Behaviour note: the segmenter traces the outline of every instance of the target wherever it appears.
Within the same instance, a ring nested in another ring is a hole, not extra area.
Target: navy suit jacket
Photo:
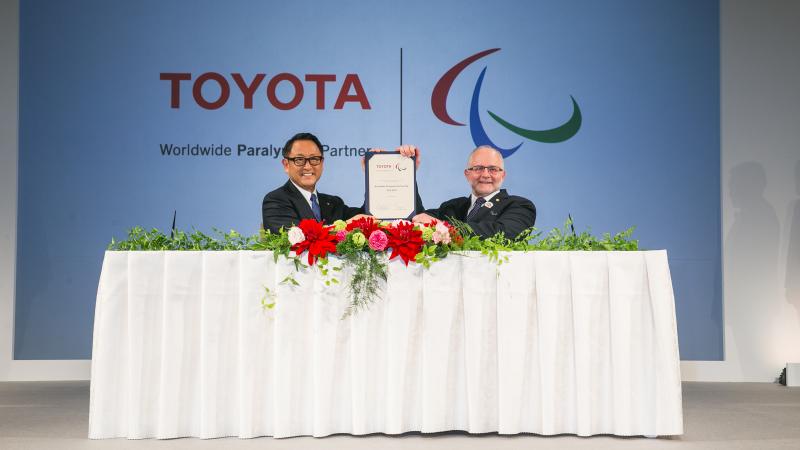
[[[465,220],[471,201],[471,197],[462,197],[449,200],[443,203],[439,208],[426,211],[430,215],[441,220],[452,218],[463,221],[469,225],[478,236],[485,237],[490,237],[500,232],[504,233],[508,238],[515,238],[523,231],[535,225],[536,213],[535,205],[529,200],[522,197],[508,195],[505,189],[501,189],[489,202],[493,206],[489,207],[485,204],[469,221]]]
[[[266,195],[262,202],[262,224],[264,229],[276,233],[281,227],[288,228],[298,223],[303,219],[315,219],[312,209],[303,195],[291,181],[287,181],[284,185]],[[358,214],[363,213],[363,207],[348,207],[340,197],[317,192],[322,220],[327,224],[331,224],[336,220],[346,220]]]

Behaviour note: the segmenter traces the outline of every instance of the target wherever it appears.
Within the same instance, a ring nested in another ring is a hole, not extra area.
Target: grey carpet
[[[124,439],[87,440],[89,389],[89,382],[0,382],[0,450],[43,449],[263,449],[348,449],[523,449],[538,448],[589,449],[800,449],[800,388],[788,388],[773,384],[749,383],[683,383],[685,434],[680,437],[652,439],[603,436],[585,438],[568,435],[545,437],[534,435],[500,436],[495,434],[474,435],[458,432],[427,435],[412,433],[399,436],[372,435],[359,437],[341,435],[318,439],[305,437],[286,439],[261,438],[245,440],[234,438],[203,440],[198,439],[152,440],[131,441]]]

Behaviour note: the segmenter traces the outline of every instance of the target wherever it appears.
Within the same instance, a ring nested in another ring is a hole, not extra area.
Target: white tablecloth
[[[106,252],[100,279],[95,313],[89,432],[89,438],[249,437],[446,431],[555,434],[676,435],[683,433],[679,361],[673,293],[665,251],[629,252],[514,252],[500,267],[479,254],[452,255],[428,268],[391,261],[384,296],[369,309],[345,320],[347,273],[329,287],[316,268],[296,273],[293,265],[282,259],[275,263],[271,253],[246,251],[184,252]],[[260,303],[266,288],[273,294],[277,306],[265,310]],[[280,282],[291,274],[300,286]]]

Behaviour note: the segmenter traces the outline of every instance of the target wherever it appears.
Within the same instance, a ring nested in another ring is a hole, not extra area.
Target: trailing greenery
[[[353,268],[352,274],[348,288],[348,294],[350,302],[342,317],[345,318],[364,309],[368,309],[379,295],[381,290],[381,282],[387,282],[387,267],[386,263],[380,255],[372,251],[360,252],[349,253],[344,256],[345,264],[351,264]]]

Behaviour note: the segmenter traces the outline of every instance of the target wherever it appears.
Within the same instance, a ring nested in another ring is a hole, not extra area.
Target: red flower
[[[372,217],[363,217],[347,224],[346,229],[349,232],[356,229],[360,230],[365,237],[369,238],[374,230],[380,230],[379,222]]]
[[[420,252],[423,245],[422,234],[420,230],[414,229],[414,224],[409,222],[405,223],[401,222],[390,228],[387,231],[389,242],[387,246],[392,248],[392,253],[389,258],[392,259],[399,255],[407,266],[408,262],[415,259],[416,255]]]
[[[331,234],[332,226],[323,226],[322,223],[312,219],[303,219],[297,226],[304,232],[305,240],[292,246],[290,249],[299,255],[308,250],[308,261],[309,265],[313,265],[317,258],[324,257],[330,252],[336,252],[336,234]]]

